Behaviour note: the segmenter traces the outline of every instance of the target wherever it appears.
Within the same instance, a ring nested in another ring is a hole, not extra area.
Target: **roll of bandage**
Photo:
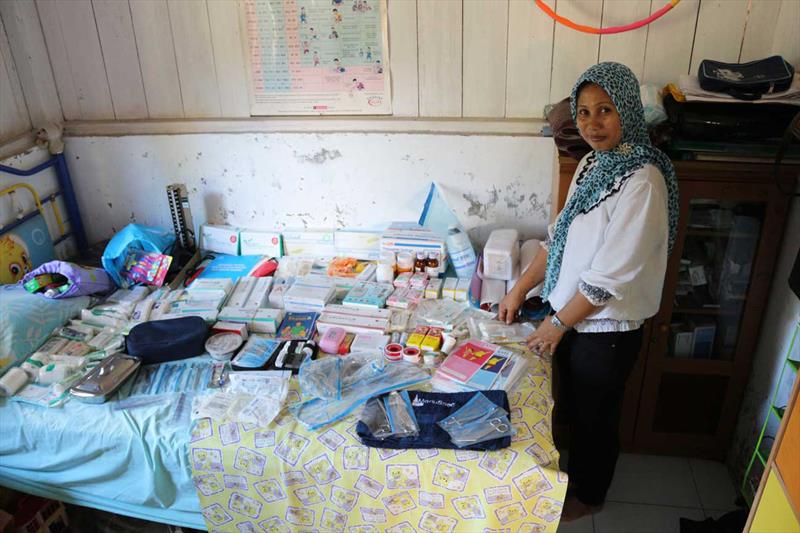
[[[388,361],[398,361],[402,360],[403,356],[403,347],[399,344],[395,343],[391,343],[386,345],[384,349],[384,353],[385,357]]]
[[[414,363],[416,364],[420,362],[421,353],[418,347],[412,346],[407,346],[403,351],[403,360],[407,362]]]
[[[7,396],[12,396],[28,383],[29,377],[25,371],[16,367],[8,370],[7,373],[0,378],[0,395]]]

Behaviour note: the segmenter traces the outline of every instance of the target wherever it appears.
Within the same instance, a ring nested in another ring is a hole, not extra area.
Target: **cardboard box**
[[[245,303],[244,307],[251,308],[261,308],[266,307],[273,281],[273,277],[262,277],[260,278],[253,278],[256,280],[250,295]]]
[[[442,290],[442,298],[447,299],[451,299],[455,300],[456,294],[456,290],[458,282],[458,278],[449,277],[444,279]]]
[[[440,264],[446,262],[447,255],[444,238],[428,229],[413,222],[393,222],[384,232],[381,238],[381,251],[410,252],[415,256],[417,252],[439,252]]]
[[[220,321],[249,324],[255,316],[257,309],[252,309],[229,307],[223,307],[220,311],[218,317]]]
[[[429,280],[428,284],[425,289],[424,294],[424,299],[436,299],[441,298],[442,293],[442,289],[443,283],[441,279],[437,278],[433,278]]]
[[[471,280],[464,278],[462,279],[458,279],[454,293],[454,299],[459,302],[464,302],[468,301],[468,296]]]
[[[241,277],[236,284],[231,294],[226,303],[226,306],[231,307],[244,307],[256,282],[256,278],[248,277]]]
[[[380,247],[383,230],[349,229],[342,229],[335,232],[334,239],[335,251],[338,256],[352,257],[357,259],[370,260],[375,260],[379,259],[380,253]]]
[[[285,255],[293,256],[292,255],[318,258],[319,257],[332,257],[336,256],[336,252],[334,240],[335,233],[334,230],[327,230],[321,229],[315,230],[306,229],[302,230],[284,230],[282,234],[283,238],[283,247]]]
[[[331,327],[339,327],[350,333],[375,333],[384,334],[388,326],[388,319],[381,319],[324,312],[317,321],[316,326],[318,330],[321,334]]]
[[[187,290],[189,299],[197,300],[227,298],[233,289],[234,285],[232,279],[222,278],[204,278],[197,279],[191,284]]]
[[[388,319],[392,316],[392,311],[388,309],[380,309],[361,307],[349,306],[337,304],[327,304],[323,312],[331,314],[339,314],[380,319]]]
[[[215,225],[205,224],[201,226],[201,235],[200,246],[203,250],[232,255],[240,255],[240,229],[235,227],[226,225]]]
[[[248,230],[244,229],[240,231],[240,250],[242,255],[263,255],[280,258],[283,254],[283,241],[282,236],[279,232],[273,231]]]
[[[279,309],[259,309],[255,311],[254,316],[249,324],[250,330],[256,333],[276,333],[283,317],[283,311]]]

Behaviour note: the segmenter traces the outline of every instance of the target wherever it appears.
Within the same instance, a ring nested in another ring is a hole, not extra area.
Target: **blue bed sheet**
[[[0,376],[9,368],[16,365],[41,345],[55,328],[61,326],[79,314],[82,309],[88,307],[91,301],[90,297],[78,297],[55,300],[46,298],[42,295],[29,294],[21,285],[0,285]]]
[[[71,401],[60,408],[47,409],[0,398],[0,485],[30,493],[130,516],[176,525],[205,529],[187,458],[187,448],[190,432],[188,415],[174,420],[175,407],[179,394],[168,396],[166,404],[145,406],[127,410],[112,410],[113,402],[95,405]]]

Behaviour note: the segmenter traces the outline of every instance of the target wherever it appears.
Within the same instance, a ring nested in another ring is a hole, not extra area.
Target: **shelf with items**
[[[798,377],[798,360],[795,353],[795,346],[800,347],[798,340],[800,336],[800,320],[798,320],[791,338],[785,359],[783,364],[771,398],[769,408],[757,440],[754,451],[747,467],[741,487],[741,491],[747,502],[752,503],[758,487],[757,482],[753,488],[754,470],[760,469],[762,474],[771,450],[770,442],[778,432],[778,428],[785,415],[788,397],[786,388],[791,390]],[[761,474],[758,474],[757,480],[761,480]]]

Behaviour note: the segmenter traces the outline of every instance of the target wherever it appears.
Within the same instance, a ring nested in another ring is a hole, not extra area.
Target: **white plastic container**
[[[448,254],[454,266],[458,278],[467,278],[471,279],[476,267],[476,256],[473,248],[468,236],[456,226],[450,226],[446,239]]]
[[[519,258],[519,238],[517,230],[513,229],[500,229],[492,231],[484,247],[483,256],[483,274],[485,278],[501,280],[507,281],[513,279],[515,268],[518,268]]]

